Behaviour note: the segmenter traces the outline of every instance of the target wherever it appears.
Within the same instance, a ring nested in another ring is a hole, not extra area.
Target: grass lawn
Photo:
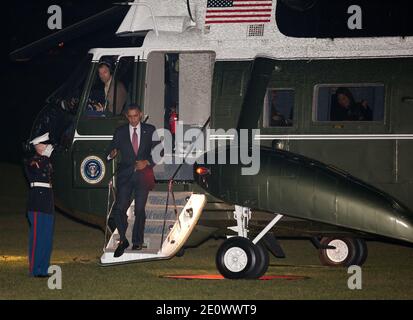
[[[98,261],[103,243],[103,232],[75,222],[59,214],[56,215],[55,237],[52,263],[62,267],[62,290],[48,290],[46,278],[28,278],[27,246],[28,242],[28,227],[24,210],[25,192],[17,168],[6,169],[10,166],[1,165],[0,169],[6,178],[1,182],[0,237],[0,299],[219,299],[356,299],[413,299],[413,249],[392,244],[368,242],[369,256],[362,270],[363,284],[362,290],[349,290],[347,286],[347,269],[322,267],[319,262],[316,251],[308,241],[280,240],[287,255],[287,259],[276,259],[272,257],[267,275],[296,275],[308,277],[301,280],[287,280],[281,279],[265,281],[251,280],[178,280],[162,278],[165,274],[216,274],[215,261],[215,253],[221,241],[211,240],[196,248],[187,250],[184,256],[166,261],[139,263],[113,267],[99,267]],[[18,181],[12,187],[8,187],[7,176]]]

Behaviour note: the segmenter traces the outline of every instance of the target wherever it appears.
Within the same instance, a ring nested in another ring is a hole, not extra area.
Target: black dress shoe
[[[114,257],[119,257],[123,255],[125,248],[126,250],[129,246],[129,242],[126,240],[124,241],[119,243],[119,244],[114,253]]]
[[[143,246],[140,244],[136,245],[134,245],[132,246],[132,250],[142,250]]]

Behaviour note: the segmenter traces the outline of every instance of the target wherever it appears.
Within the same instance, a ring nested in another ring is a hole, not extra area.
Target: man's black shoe
[[[123,255],[125,248],[126,250],[129,246],[129,242],[126,240],[124,241],[119,243],[119,244],[114,253],[114,257],[119,257]]]
[[[132,246],[132,250],[142,250],[143,246],[140,244],[136,245],[134,245]]]

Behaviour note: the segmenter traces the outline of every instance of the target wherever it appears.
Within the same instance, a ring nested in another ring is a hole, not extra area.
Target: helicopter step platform
[[[167,192],[150,192],[147,203],[146,210],[146,216],[145,231],[143,249],[138,251],[127,249],[121,257],[115,258],[113,255],[118,244],[119,236],[117,228],[113,233],[105,248],[100,260],[102,266],[134,262],[167,259],[172,258],[181,248],[185,243],[195,226],[199,218],[206,203],[206,199],[205,195],[188,192],[178,192],[174,193],[178,218],[175,214],[174,206],[170,204],[165,216],[165,207],[167,199]],[[132,202],[127,212],[128,218],[128,227],[126,232],[126,236],[131,246],[132,231],[134,222],[134,202]]]

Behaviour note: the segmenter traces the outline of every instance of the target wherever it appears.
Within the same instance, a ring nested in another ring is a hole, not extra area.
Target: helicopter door
[[[188,151],[188,147],[195,138],[189,134],[198,132],[209,118],[211,113],[211,91],[214,61],[215,57],[213,53],[207,52],[174,53],[156,52],[151,52],[147,60],[147,68],[145,102],[144,112],[148,117],[148,122],[156,127],[165,129],[164,146],[165,152],[164,156],[165,164],[160,164],[154,167],[156,180],[169,180]],[[193,180],[192,165],[184,165],[178,173],[175,180]],[[165,140],[167,136],[171,139],[170,144]],[[194,158],[198,155],[194,153],[189,156]],[[189,129],[199,129],[190,132]]]
[[[212,53],[181,53],[179,56],[179,107],[180,119],[188,126],[202,127],[209,117],[211,113],[211,87],[213,71]]]
[[[107,164],[105,160],[108,147],[115,129],[127,121],[122,113],[126,105],[137,102],[137,76],[136,70],[138,66],[135,56],[102,56],[99,61],[94,62],[89,82],[87,87],[85,103],[81,108],[76,128],[76,132],[72,149],[74,170],[73,179],[74,187],[78,188],[99,189],[105,189],[113,174],[113,163]]]

